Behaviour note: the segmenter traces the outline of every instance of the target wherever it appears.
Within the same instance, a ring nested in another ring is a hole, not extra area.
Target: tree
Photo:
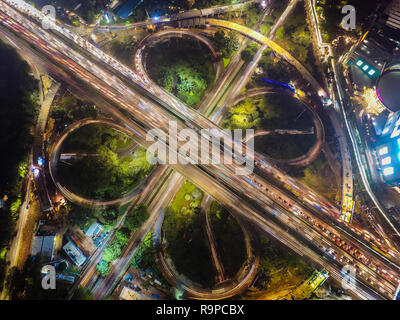
[[[218,50],[220,50],[224,47],[225,41],[225,34],[224,30],[220,29],[214,33],[214,41],[216,46]]]
[[[104,251],[102,259],[106,261],[107,262],[112,262],[117,259],[120,255],[122,251],[120,246],[118,242],[114,241],[113,242],[113,243],[107,246],[105,250]]]
[[[282,25],[282,27],[278,28],[276,32],[276,35],[277,39],[281,40],[282,39],[284,38],[285,34],[285,29]]]
[[[249,62],[252,60],[258,49],[258,47],[257,43],[253,42],[248,45],[247,46],[241,53],[241,57],[245,62]]]
[[[117,218],[118,216],[118,211],[117,207],[111,207],[107,209],[106,208],[103,212],[102,210],[102,215],[101,215],[105,223],[109,224],[113,224]]]
[[[35,118],[35,111],[38,104],[37,93],[38,83],[30,73],[29,65],[23,60],[22,60],[15,50],[0,41],[0,60],[2,61],[0,69],[0,145],[3,151],[3,155],[0,159],[0,198],[7,194],[8,199],[5,203],[4,207],[0,209],[0,290],[2,290],[5,274],[6,262],[3,254],[7,249],[7,245],[14,231],[13,227],[14,219],[10,211],[10,205],[14,203],[14,209],[18,207],[20,200],[18,199],[24,177],[20,177],[19,164],[27,160],[29,150],[32,140],[31,128],[33,127]],[[18,208],[14,213],[18,215]]]
[[[117,241],[122,247],[128,244],[130,236],[130,230],[126,228],[121,228],[120,230],[116,232],[115,240],[113,241]]]
[[[214,40],[215,46],[218,51],[220,51],[221,56],[225,58],[230,58],[233,53],[233,52],[237,50],[239,46],[238,36],[237,32],[231,31],[227,37],[224,31],[220,29],[221,30],[217,30],[214,34]]]
[[[222,51],[223,56],[224,58],[228,58],[231,57],[234,52],[238,50],[239,44],[238,36],[237,32],[233,31],[231,31],[228,37],[225,37],[224,42],[224,47]]]
[[[134,231],[140,227],[149,217],[150,216],[146,205],[142,204],[140,204],[140,205],[130,212],[126,218],[124,225],[127,228],[132,231]]]
[[[308,46],[310,45],[310,35],[305,25],[302,25],[295,29],[295,31],[291,37],[293,42],[300,44],[307,47]]]
[[[72,225],[76,225],[81,226],[86,223],[89,219],[93,217],[94,213],[94,211],[89,209],[78,206],[74,204],[69,204],[70,208],[68,214],[68,218],[71,224]]]
[[[265,23],[261,25],[260,28],[260,32],[264,35],[270,34],[269,33],[271,29],[271,25],[267,24],[266,25]]]
[[[96,266],[97,271],[100,273],[102,277],[104,277],[109,273],[110,267],[109,263],[107,261],[103,260],[101,260]]]

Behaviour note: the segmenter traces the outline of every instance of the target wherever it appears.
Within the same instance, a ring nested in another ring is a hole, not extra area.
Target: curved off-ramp
[[[132,136],[132,132],[126,128],[109,120],[85,119],[78,121],[68,127],[51,147],[49,155],[49,172],[54,184],[61,193],[70,201],[84,207],[95,208],[104,208],[117,205],[123,205],[132,201],[146,185],[147,178],[142,181],[138,186],[121,197],[113,200],[104,201],[85,198],[78,195],[72,192],[67,188],[61,185],[57,173],[57,164],[60,157],[61,149],[62,145],[65,140],[71,133],[84,126],[92,124],[100,124],[109,126],[122,133],[127,135]]]
[[[311,114],[315,130],[316,140],[315,144],[303,155],[294,159],[284,160],[276,159],[272,159],[274,160],[288,165],[297,166],[306,166],[312,163],[319,155],[323,145],[325,141],[325,130],[322,121],[319,116],[315,109],[310,105],[303,99],[297,96],[292,96],[298,99],[303,105]],[[271,88],[264,87],[266,88],[256,88],[245,91],[244,93],[236,97],[231,103],[229,107],[232,107],[247,98],[261,95],[272,94],[281,94],[285,91],[281,90],[271,90]],[[267,154],[266,156],[270,158]]]
[[[286,50],[276,43],[260,33],[252,29],[242,25],[232,22],[224,20],[209,18],[204,19],[204,24],[226,28],[227,29],[236,31],[262,44],[267,45],[270,49],[283,58],[292,65],[299,71],[303,78],[307,80],[316,91],[324,95],[326,94],[323,88],[309,71],[296,59]]]
[[[173,265],[167,261],[165,249],[162,243],[161,229],[164,218],[164,211],[162,211],[155,226],[153,241],[154,248],[156,249],[156,253],[157,261],[166,280],[173,286],[183,291],[183,295],[186,299],[207,300],[217,300],[226,299],[239,294],[246,290],[250,285],[254,279],[258,269],[260,255],[258,254],[253,255],[250,236],[247,232],[244,233],[248,258],[236,275],[234,279],[224,281],[211,289],[203,288],[187,280],[182,279],[182,276],[178,274]]]
[[[216,74],[215,79],[219,78],[223,70],[223,63],[217,53],[211,40],[195,32],[184,29],[177,28],[173,29],[162,30],[156,33],[150,35],[142,39],[135,53],[134,60],[134,65],[135,69],[141,77],[143,77],[150,83],[157,86],[147,73],[146,65],[142,58],[142,54],[146,46],[153,45],[159,42],[169,38],[180,38],[195,39],[199,41],[205,45],[209,49],[213,56],[216,62],[215,71]]]

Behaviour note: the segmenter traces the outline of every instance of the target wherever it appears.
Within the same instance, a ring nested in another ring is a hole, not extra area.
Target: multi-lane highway
[[[235,203],[232,211],[259,225],[262,230],[277,238],[298,253],[322,265],[326,265],[334,278],[341,280],[345,277],[339,269],[350,262],[361,269],[357,277],[357,287],[351,291],[361,298],[391,298],[397,286],[399,270],[397,264],[397,253],[389,251],[393,256],[387,257],[371,249],[369,244],[339,225],[333,227],[339,240],[335,241],[333,236],[318,227],[325,224],[315,217],[315,211],[303,206],[299,215],[294,214],[295,209],[285,206],[285,200],[288,205],[298,205],[298,200],[286,198],[280,189],[274,189],[274,193],[281,194],[275,199],[267,190],[272,190],[272,186],[256,174],[244,175],[235,175],[238,164],[226,165],[187,165],[182,168],[180,164],[174,167],[222,203],[230,207]],[[5,1],[0,4],[2,24],[14,30],[18,35],[34,45],[57,63],[63,65],[68,70],[74,72],[76,77],[97,89],[99,93],[126,110],[145,128],[168,128],[169,119],[179,119],[179,129],[190,127],[197,129],[210,128],[226,137],[225,133],[214,124],[181,103],[161,89],[147,86],[146,81],[93,46],[61,27],[54,32],[46,32],[4,3],[7,2],[15,7],[43,17],[20,1]],[[257,168],[266,172],[270,177],[296,185],[296,181],[288,177],[259,155],[255,154]],[[240,142],[227,137],[227,141],[244,149]],[[77,50],[91,54],[83,57]],[[282,229],[282,225],[289,226],[289,232]],[[327,250],[322,250],[315,247],[317,243]],[[67,40],[55,33],[60,31]],[[74,49],[68,41],[75,41]],[[320,198],[314,194],[314,201]],[[132,134],[139,131],[133,128]],[[141,133],[142,140],[146,131]],[[271,219],[266,221],[265,214]],[[147,147],[149,142],[142,142]],[[335,210],[328,208],[328,213]],[[312,222],[307,222],[307,215]],[[301,244],[295,239],[301,239]]]

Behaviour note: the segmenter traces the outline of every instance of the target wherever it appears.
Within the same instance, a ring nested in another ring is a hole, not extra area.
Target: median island
[[[254,129],[256,135],[254,139],[255,150],[259,152],[280,160],[287,160],[299,157],[307,153],[315,142],[313,123],[308,111],[294,98],[290,94],[284,95],[281,93],[273,93],[267,95],[248,97],[231,108],[224,121],[223,126],[230,129]]]
[[[147,62],[147,71],[152,79],[156,83],[191,107],[196,109],[204,95],[213,83],[215,79],[215,73],[213,65],[213,58],[212,54],[206,46],[199,41],[180,38],[172,38],[165,42],[159,43],[148,49]]]
[[[58,174],[64,186],[69,188],[73,192],[83,197],[98,200],[111,200],[122,196],[137,186],[142,180],[146,178],[152,167],[146,160],[146,150],[126,136],[113,129],[100,125],[89,125],[79,129],[71,134],[64,143],[60,160],[58,163]]]

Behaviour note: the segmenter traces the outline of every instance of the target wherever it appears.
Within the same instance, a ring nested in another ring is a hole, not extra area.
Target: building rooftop
[[[91,237],[94,235],[97,235],[98,233],[103,231],[102,225],[96,222],[89,227],[85,234],[86,236]]]
[[[376,89],[378,97],[381,101],[390,111],[395,112],[400,110],[400,65],[399,63],[398,68],[390,69],[386,71],[381,75],[376,84]]]
[[[117,11],[117,13],[122,19],[126,19],[128,17],[132,14],[132,10],[136,9],[141,3],[144,0],[127,0],[123,6]]]
[[[73,242],[69,241],[68,243],[64,245],[63,249],[69,257],[78,267],[82,265],[86,260],[86,257],[82,252]]]
[[[49,260],[49,261],[53,260],[54,250],[55,236],[35,236],[33,242],[32,246],[31,253],[34,256],[38,254],[40,255],[43,260]]]

